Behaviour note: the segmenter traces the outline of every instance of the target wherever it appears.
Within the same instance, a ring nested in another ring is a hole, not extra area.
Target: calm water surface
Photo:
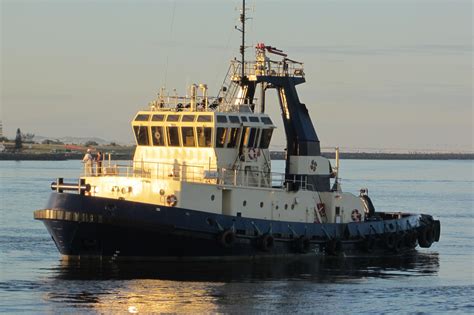
[[[420,249],[413,255],[387,259],[380,258],[297,260],[233,263],[195,263],[175,264],[153,263],[70,263],[62,261],[42,222],[32,220],[32,211],[44,207],[49,193],[49,184],[57,177],[76,179],[81,167],[79,161],[24,161],[20,162],[0,161],[0,313],[92,313],[163,312],[194,313],[212,312],[235,313],[366,313],[370,312],[385,313],[474,313],[473,245],[474,241],[474,163],[470,161],[378,161],[348,160],[342,162],[343,190],[355,193],[362,187],[367,187],[378,210],[412,211],[429,213],[442,220],[441,240],[429,249]],[[276,167],[282,168],[282,162],[274,162]]]

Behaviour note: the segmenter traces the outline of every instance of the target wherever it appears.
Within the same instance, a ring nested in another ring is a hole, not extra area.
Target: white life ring
[[[248,156],[250,160],[254,160],[257,156],[257,153],[255,148],[250,148],[248,152]]]

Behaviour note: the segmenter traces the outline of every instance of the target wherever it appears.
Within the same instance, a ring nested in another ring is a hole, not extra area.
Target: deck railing
[[[284,173],[268,172],[258,171],[217,168],[201,165],[193,165],[174,163],[162,163],[134,161],[128,164],[115,164],[106,160],[100,167],[96,164],[92,167],[85,165],[84,168],[83,176],[104,177],[116,176],[132,178],[159,179],[173,180],[186,182],[203,183],[231,186],[242,186],[272,188],[282,188],[287,187],[289,183],[293,185],[297,185],[302,189],[307,189],[308,185],[305,176],[294,176],[288,179]]]

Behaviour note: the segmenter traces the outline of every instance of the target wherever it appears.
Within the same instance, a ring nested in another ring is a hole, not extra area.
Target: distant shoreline
[[[474,153],[376,153],[354,152],[348,153],[340,152],[340,158],[343,159],[378,160],[474,160]],[[84,154],[80,153],[23,153],[0,153],[0,160],[17,161],[44,161],[81,160]],[[133,157],[133,152],[125,153],[115,154],[111,155],[113,160],[131,160]],[[272,151],[271,156],[272,160],[284,160],[284,152],[276,151]],[[333,160],[335,157],[335,152],[323,152],[322,155]]]

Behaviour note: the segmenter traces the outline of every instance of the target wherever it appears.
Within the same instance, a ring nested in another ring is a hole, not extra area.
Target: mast
[[[242,8],[240,16],[240,20],[241,24],[240,28],[237,26],[235,26],[235,30],[236,28],[240,33],[241,31],[241,43],[239,51],[240,51],[241,57],[241,83],[240,83],[243,87],[243,79],[245,75],[245,70],[244,66],[245,62],[245,31],[246,13],[245,15],[246,7],[246,1],[244,0],[242,2]]]
[[[241,25],[241,29],[242,37],[241,35],[242,42],[240,47],[241,59],[241,79],[242,81],[245,75],[245,66],[244,68],[245,62],[245,23],[246,19],[245,14],[245,6],[246,2],[247,1],[243,0],[242,5],[242,11],[240,17]]]

